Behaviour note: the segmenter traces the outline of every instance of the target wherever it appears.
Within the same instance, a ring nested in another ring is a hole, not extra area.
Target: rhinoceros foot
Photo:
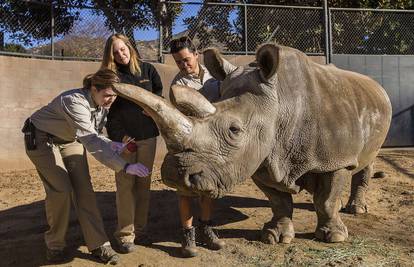
[[[339,223],[334,223],[332,222],[328,223],[323,226],[318,226],[315,232],[315,237],[320,240],[330,243],[333,243],[342,242],[346,240],[348,236],[348,232],[347,228],[342,222],[342,221],[337,222]]]
[[[353,214],[363,214],[368,213],[368,206],[365,201],[361,201],[353,200],[348,202],[344,210],[346,213]]]
[[[279,243],[290,244],[293,239],[295,235],[292,221],[288,218],[284,218],[275,223],[275,222],[271,221],[265,224],[262,230],[261,238],[262,242],[266,243],[267,244],[274,244]]]

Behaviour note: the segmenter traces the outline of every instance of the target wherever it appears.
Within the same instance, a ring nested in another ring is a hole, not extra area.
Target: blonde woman
[[[152,171],[156,148],[156,137],[159,133],[154,121],[144,113],[142,108],[130,101],[119,97],[111,107],[106,126],[110,139],[118,142],[129,143],[122,157],[130,163],[141,162]],[[143,237],[147,223],[150,193],[151,175],[138,179],[134,176],[119,172],[115,172],[117,190],[116,195],[118,222],[118,226],[115,237],[118,242],[120,251],[124,253],[129,253],[135,250],[134,241]],[[108,68],[116,72],[120,78],[121,82],[139,86],[158,95],[162,95],[162,85],[161,80],[154,66],[139,59],[135,49],[127,37],[119,33],[111,35],[106,42],[101,68]]]

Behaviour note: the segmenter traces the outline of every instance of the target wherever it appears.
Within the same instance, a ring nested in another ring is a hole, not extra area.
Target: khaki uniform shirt
[[[113,151],[110,147],[111,140],[100,134],[105,124],[108,110],[104,108],[96,106],[89,90],[79,89],[74,89],[62,93],[54,99],[47,105],[35,112],[31,117],[33,123],[37,129],[48,133],[68,142],[77,140],[83,144],[86,149],[99,161],[105,165],[118,172],[124,168],[126,161]]]
[[[220,96],[220,82],[212,77],[208,71],[206,67],[200,64],[200,71],[199,75],[190,75],[183,72],[179,72],[175,77],[172,83],[172,85],[176,84],[186,86],[193,88],[197,90],[205,97],[211,102],[215,102],[219,100]]]

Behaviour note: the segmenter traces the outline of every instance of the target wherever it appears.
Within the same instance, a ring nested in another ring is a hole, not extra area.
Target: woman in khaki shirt
[[[68,227],[71,203],[72,200],[83,232],[86,244],[90,252],[102,261],[114,264],[118,262],[119,257],[111,247],[105,232],[102,219],[96,204],[95,194],[92,187],[86,155],[86,150],[99,161],[112,169],[143,177],[147,176],[149,171],[145,166],[139,163],[129,164],[119,156],[124,147],[121,143],[113,142],[100,134],[105,123],[108,110],[115,99],[116,95],[112,88],[113,84],[119,82],[119,78],[113,71],[106,69],[87,76],[83,82],[83,88],[70,90],[62,93],[45,106],[38,110],[26,121],[24,129],[27,155],[35,166],[43,183],[46,194],[45,205],[49,230],[44,234],[47,248],[46,255],[48,260],[52,262],[60,262],[65,260],[65,237]]]

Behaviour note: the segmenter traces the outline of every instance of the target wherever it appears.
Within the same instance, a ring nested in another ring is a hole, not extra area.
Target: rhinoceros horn
[[[174,107],[163,98],[152,93],[140,87],[127,84],[120,83],[114,85],[114,90],[121,96],[141,106],[154,120],[161,132],[168,147],[169,146],[173,149],[181,149],[181,147],[185,142],[186,139],[191,133],[193,125],[191,121],[175,107]]]
[[[170,92],[170,101],[183,113],[188,116],[195,116],[193,117],[203,118],[215,113],[216,109],[214,105],[213,105],[200,93],[196,90],[192,88],[184,86],[178,85],[172,85]]]

